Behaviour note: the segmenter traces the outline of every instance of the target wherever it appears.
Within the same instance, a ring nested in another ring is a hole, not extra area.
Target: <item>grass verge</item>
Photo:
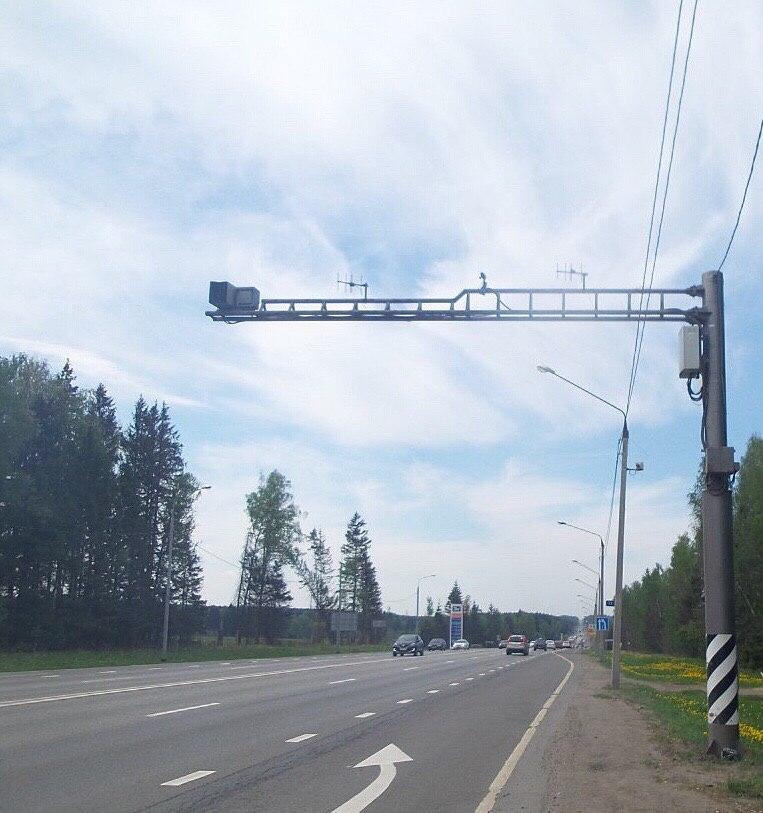
[[[696,691],[674,692],[662,692],[655,688],[641,685],[627,684],[622,687],[618,695],[649,709],[656,717],[668,742],[683,751],[686,757],[701,753],[707,740],[706,701],[704,694]],[[729,793],[755,799],[763,799],[763,699],[750,697],[740,697],[740,733],[743,744],[743,760],[732,768],[735,775],[727,780],[726,787]]]
[[[650,654],[622,651],[621,656],[621,669],[623,676],[631,677],[636,679],[681,684],[692,684],[703,683],[707,680],[705,662],[699,659],[656,654]],[[748,669],[739,671],[740,687],[763,687],[763,673]],[[607,653],[602,662],[611,667],[611,653]]]
[[[151,649],[98,651],[80,650],[26,653],[20,652],[0,652],[0,672],[24,671],[152,664],[162,662],[160,652]],[[337,651],[334,646],[323,644],[305,645],[262,645],[219,647],[194,647],[175,650],[168,653],[167,662],[185,662],[292,657],[333,654]],[[342,645],[341,653],[380,652],[389,650],[388,645]]]

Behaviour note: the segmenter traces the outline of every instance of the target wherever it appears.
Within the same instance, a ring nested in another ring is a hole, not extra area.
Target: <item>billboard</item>
[[[463,608],[462,604],[451,604],[450,611],[450,619],[449,632],[450,636],[449,641],[449,646],[452,646],[453,642],[463,637]]]

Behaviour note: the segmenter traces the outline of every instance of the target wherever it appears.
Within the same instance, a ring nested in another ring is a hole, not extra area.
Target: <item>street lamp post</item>
[[[420,584],[423,580],[435,577],[437,574],[431,574],[424,576],[420,577],[417,582],[416,595],[416,611],[415,630],[415,634],[418,635],[419,623],[419,604]]]
[[[572,528],[588,534],[596,536],[600,542],[600,566],[599,581],[600,587],[599,600],[599,615],[604,616],[604,559],[605,547],[603,537],[598,533],[585,528],[568,523],[564,521],[558,521],[559,525]],[[599,635],[597,631],[597,639],[600,645],[601,651],[605,652],[605,634]]]
[[[621,439],[621,453],[620,488],[616,574],[614,620],[611,682],[612,688],[620,688],[620,664],[622,620],[622,594],[626,493],[628,446],[629,435],[627,423],[627,416],[624,410],[576,383],[566,378],[547,366],[538,366],[538,372],[551,374],[620,413],[623,417],[623,425]]]
[[[170,509],[170,521],[168,539],[165,593],[162,640],[162,660],[167,660],[168,646],[169,618],[171,599],[171,583],[172,561],[175,531],[176,501],[176,496],[173,490]],[[195,490],[192,495],[192,501],[198,497],[202,490],[209,490],[212,486],[204,485]]]

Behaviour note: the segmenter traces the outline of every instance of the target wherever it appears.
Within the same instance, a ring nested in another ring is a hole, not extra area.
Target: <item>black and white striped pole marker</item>
[[[702,520],[704,579],[709,752],[728,758],[737,758],[739,753],[738,673],[735,628],[735,590],[733,556],[733,528],[731,478],[738,468],[734,460],[734,451],[727,443],[723,280],[721,272],[703,273],[703,313],[701,321],[702,351],[702,385],[704,418],[705,474],[702,498]]]
[[[706,651],[707,671],[708,725],[725,725],[738,726],[739,721],[738,708],[738,675],[736,642],[733,634],[720,633],[707,635],[707,647]]]

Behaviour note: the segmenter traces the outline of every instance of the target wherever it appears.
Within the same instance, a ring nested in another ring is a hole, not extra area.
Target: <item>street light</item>
[[[615,603],[612,657],[611,686],[619,689],[620,681],[621,631],[622,627],[622,589],[626,494],[628,445],[629,435],[627,423],[627,415],[624,410],[607,400],[561,375],[551,368],[544,366],[538,366],[538,372],[551,374],[620,413],[623,417],[623,425],[621,437],[621,458],[618,538],[616,568]]]
[[[559,525],[572,528],[585,533],[596,536],[600,541],[600,568],[599,579],[600,585],[599,589],[600,593],[599,611],[599,615],[604,616],[604,600],[603,596],[604,590],[604,559],[605,547],[603,538],[600,534],[591,530],[562,521],[558,521]],[[601,644],[602,652],[604,648],[603,639]]]
[[[172,560],[175,530],[176,496],[173,490],[170,511],[170,522],[168,543],[166,577],[164,611],[162,641],[162,661],[166,660],[168,649],[169,616],[171,599],[171,582]],[[196,489],[191,496],[191,502],[195,501],[203,490],[208,490],[212,487],[209,485],[203,485]]]
[[[415,632],[418,636],[419,618],[419,596],[420,584],[424,579],[434,578],[437,574],[431,574],[424,576],[420,577],[417,582],[416,595],[416,611]]]

